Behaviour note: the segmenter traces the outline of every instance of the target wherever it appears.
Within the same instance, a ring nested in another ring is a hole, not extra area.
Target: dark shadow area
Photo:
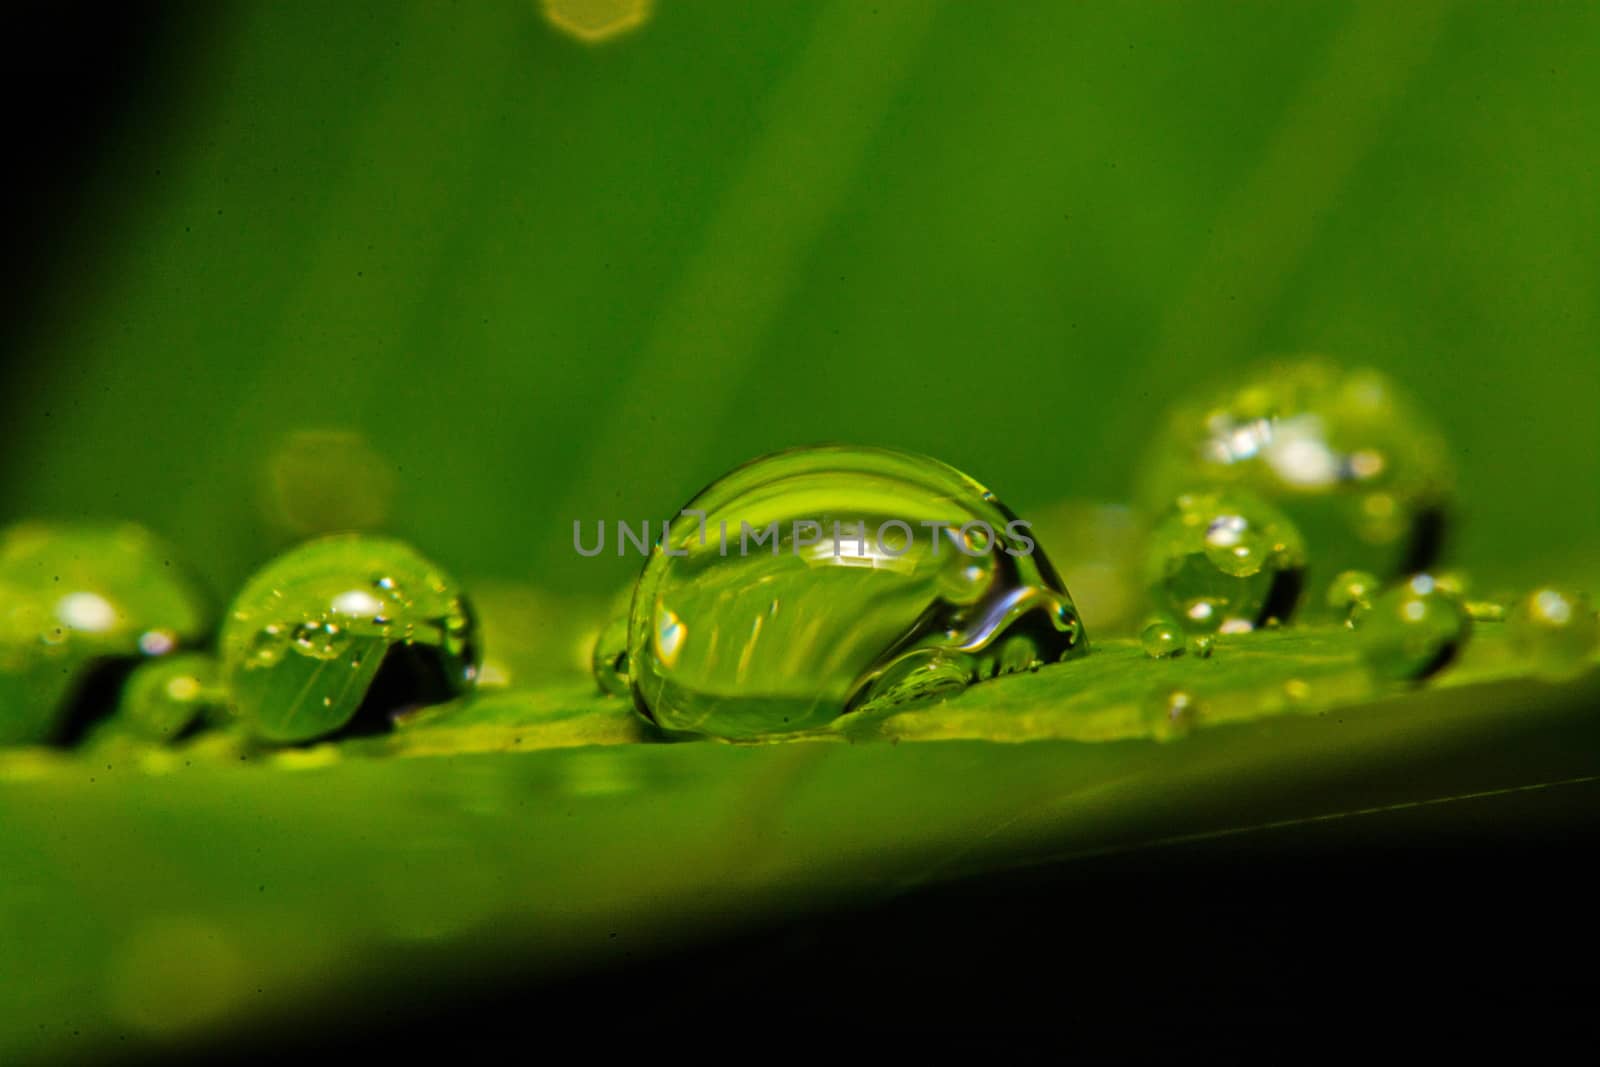
[[[460,680],[452,681],[443,653],[438,649],[423,645],[396,643],[384,650],[382,663],[358,709],[347,724],[333,736],[337,738],[374,736],[394,730],[396,715],[422,707],[441,704],[461,695]],[[323,743],[329,738],[319,737],[307,743]]]
[[[124,137],[159,137],[183,96],[194,64],[174,63],[175,54],[201,45],[219,22],[220,8],[213,5],[166,5],[141,1],[113,4],[28,0],[7,9],[8,55],[0,76],[0,93],[5,101],[6,161],[0,214],[0,266],[7,284],[0,288],[0,389],[12,388],[27,377],[23,354],[47,300],[59,297],[67,235],[115,220],[86,217],[107,153]]]
[[[94,661],[83,668],[82,675],[65,702],[65,708],[55,729],[46,742],[59,747],[75,747],[86,739],[93,729],[116,711],[122,689],[140,661],[137,657],[117,657]]]
[[[1243,1055],[1292,1063],[1341,1050],[1381,1059],[1398,1052],[1479,1051],[1505,1041],[1525,1055],[1568,1038],[1587,1015],[1587,967],[1599,946],[1588,857],[1600,839],[1600,785],[1587,783],[1487,798],[1445,820],[1427,807],[1291,827],[998,874],[929,888],[853,913],[801,919],[656,958],[552,981],[501,973],[400,998],[382,997],[362,1014],[255,1031],[192,1051],[191,1061],[293,1062],[401,1049],[486,1059],[566,1047],[610,1055],[676,1049],[717,1060],[799,1052],[845,1059],[874,1045],[909,1055],[1049,1050],[1109,1059]]]

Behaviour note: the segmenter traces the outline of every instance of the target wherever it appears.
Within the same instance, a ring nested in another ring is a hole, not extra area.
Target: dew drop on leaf
[[[706,517],[680,515],[654,547],[639,580],[628,625],[627,670],[636,708],[663,728],[738,739],[818,727],[857,707],[932,698],[998,672],[1029,669],[1086,651],[1087,643],[1072,600],[1043,551],[986,488],[960,472],[927,457],[889,450],[832,446],[787,450],[744,465],[710,486],[685,507]]]
[[[219,663],[210,655],[196,652],[179,654],[142,663],[131,673],[122,688],[114,714],[96,730],[95,738],[118,737],[160,743],[174,741],[206,722],[220,722],[226,717],[226,697],[221,685]]]
[[[1333,618],[1348,621],[1355,613],[1369,609],[1373,597],[1378,593],[1381,584],[1376,576],[1369,572],[1357,570],[1348,570],[1339,573],[1330,583],[1324,595],[1324,601]]]
[[[1184,649],[1184,634],[1182,629],[1175,621],[1168,619],[1157,619],[1146,624],[1140,632],[1141,645],[1146,654],[1155,659],[1169,658],[1181,654]]]
[[[1158,689],[1146,701],[1142,709],[1142,716],[1146,727],[1157,740],[1175,740],[1188,735],[1196,725],[1201,715],[1201,704],[1194,693],[1184,688]]]
[[[1299,599],[1306,555],[1297,529],[1280,510],[1248,491],[1183,493],[1155,526],[1149,539],[1146,575],[1157,608],[1174,616],[1189,632],[1247,632],[1271,619],[1288,620]]]
[[[1309,578],[1319,586],[1340,571],[1361,570],[1388,580],[1428,569],[1438,558],[1453,497],[1454,468],[1442,436],[1421,410],[1383,373],[1366,368],[1345,368],[1322,358],[1303,358],[1264,366],[1225,387],[1205,392],[1173,408],[1157,431],[1141,476],[1140,498],[1148,508],[1163,508],[1176,494],[1198,488],[1249,488],[1282,509],[1301,529],[1314,569]],[[1312,605],[1317,615],[1330,612],[1324,604]]]
[[[211,613],[200,588],[174,561],[174,552],[146,529],[132,524],[57,523],[27,522],[0,531],[0,743],[76,743],[92,726],[95,715],[110,711],[121,682],[137,663],[198,644],[209,628]]]
[[[1582,592],[1547,586],[1533,590],[1516,604],[1508,618],[1508,632],[1513,645],[1539,675],[1550,680],[1563,680],[1577,676],[1591,667],[1600,637],[1600,622],[1588,597]]]
[[[1376,596],[1368,610],[1357,612],[1356,619],[1363,658],[1374,676],[1391,681],[1415,681],[1430,677],[1450,663],[1468,636],[1470,621],[1459,599],[1439,589],[1431,576],[1419,573]]]
[[[235,708],[252,731],[264,739],[282,742],[304,741],[338,732],[357,733],[387,729],[398,711],[450,700],[471,688],[480,664],[474,613],[460,587],[412,547],[391,539],[348,533],[304,543],[268,563],[247,582],[230,607],[221,637],[224,677]]]
[[[592,673],[602,692],[616,696],[626,695],[629,691],[628,650],[628,615],[619,614],[601,630],[596,639],[592,655]]]

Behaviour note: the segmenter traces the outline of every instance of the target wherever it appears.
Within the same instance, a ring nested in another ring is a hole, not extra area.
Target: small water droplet
[[[1214,638],[1208,634],[1197,634],[1190,637],[1187,643],[1187,651],[1194,657],[1203,659],[1208,658],[1212,655],[1214,647]]]
[[[628,615],[622,614],[613,619],[597,636],[592,656],[592,671],[597,684],[603,692],[616,696],[625,696],[628,691]]]
[[[165,656],[196,643],[208,627],[210,614],[206,601],[183,568],[168,565],[175,553],[149,532],[133,524],[23,522],[0,531],[0,743],[77,743],[110,706],[88,706],[89,690],[82,684],[90,672],[103,666]]]
[[[1581,592],[1545,585],[1534,590],[1520,600],[1509,615],[1508,632],[1513,645],[1541,677],[1553,680],[1563,680],[1578,676],[1593,666],[1596,649],[1600,642],[1600,622],[1588,597]]]
[[[1470,620],[1458,599],[1438,589],[1432,577],[1421,573],[1385,591],[1373,600],[1370,608],[1356,618],[1364,660],[1377,677],[1394,681],[1417,681],[1437,673],[1454,658],[1467,636]]]
[[[1270,618],[1289,618],[1297,604],[1306,551],[1295,528],[1278,509],[1246,491],[1188,493],[1180,496],[1152,532],[1146,571],[1155,601],[1193,632],[1256,627]]]
[[[1353,616],[1369,608],[1372,599],[1379,591],[1380,583],[1376,576],[1367,571],[1349,570],[1340,573],[1331,582],[1326,592],[1324,600],[1333,617],[1349,622]]]
[[[1184,651],[1184,636],[1182,630],[1173,620],[1159,619],[1149,623],[1141,630],[1140,637],[1141,646],[1149,657],[1160,659],[1177,656]]]
[[[129,737],[160,743],[175,740],[205,719],[217,723],[226,719],[225,698],[220,681],[220,666],[212,656],[199,653],[183,653],[145,662],[132,672],[122,687],[114,714],[95,730],[95,742],[115,737]]]
[[[1159,689],[1146,701],[1143,710],[1143,717],[1146,727],[1157,740],[1168,741],[1186,736],[1196,727],[1201,715],[1201,705],[1193,692],[1185,688]]]

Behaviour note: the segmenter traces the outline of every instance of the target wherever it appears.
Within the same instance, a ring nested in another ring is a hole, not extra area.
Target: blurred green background
[[[825,439],[894,445],[932,453],[986,481],[1023,515],[1066,497],[1124,497],[1149,426],[1171,399],[1277,351],[1317,350],[1386,368],[1430,406],[1457,447],[1467,511],[1457,558],[1498,574],[1526,561],[1555,572],[1600,544],[1600,120],[1600,7],[1590,4],[1206,4],[730,3],[659,1],[641,26],[589,43],[553,26],[536,0],[195,5],[162,22],[160,48],[55,239],[48,273],[1,387],[0,518],[113,514],[142,520],[178,541],[221,595],[289,536],[261,521],[262,465],[291,431],[308,427],[359,431],[372,446],[374,478],[394,485],[391,526],[466,577],[521,578],[556,592],[612,591],[638,560],[579,560],[570,548],[571,520],[663,518],[724,469],[766,450]]]

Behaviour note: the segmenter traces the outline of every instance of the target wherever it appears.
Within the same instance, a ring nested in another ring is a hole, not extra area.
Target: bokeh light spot
[[[363,434],[346,429],[305,429],[286,435],[271,452],[266,463],[266,510],[273,525],[297,537],[348,530],[367,530],[382,526],[389,516],[395,488],[394,468]]]
[[[598,43],[612,39],[639,27],[649,19],[654,5],[653,0],[542,0],[542,6],[546,19],[558,29],[588,43]]]

